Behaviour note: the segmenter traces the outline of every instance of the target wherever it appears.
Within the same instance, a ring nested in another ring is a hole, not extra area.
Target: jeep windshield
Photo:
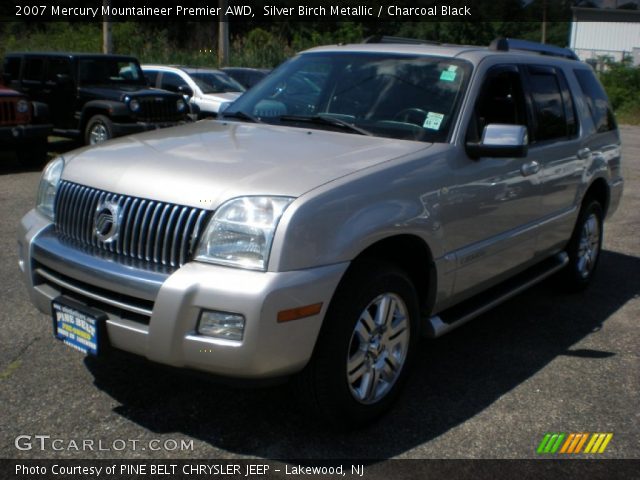
[[[407,55],[388,53],[334,52],[302,53],[282,65],[265,80],[238,99],[225,112],[224,117],[238,119],[244,114],[268,123],[306,128],[314,128],[430,142],[447,142],[471,73],[471,64],[458,59],[417,55]]]
[[[123,84],[144,86],[148,84],[139,65],[136,61],[128,60],[105,58],[84,58],[79,60],[78,65],[78,70],[79,84],[82,86]]]

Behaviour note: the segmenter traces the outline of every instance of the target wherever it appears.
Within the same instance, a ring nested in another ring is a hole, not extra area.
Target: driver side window
[[[479,142],[482,137],[482,132],[487,125],[494,124],[527,125],[526,107],[521,78],[519,71],[515,66],[500,66],[492,69],[488,72],[475,105],[473,115],[467,130],[467,142]]]

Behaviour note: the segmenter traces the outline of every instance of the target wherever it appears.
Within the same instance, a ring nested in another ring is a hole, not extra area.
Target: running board
[[[564,251],[536,265],[514,277],[458,305],[429,318],[424,326],[423,332],[425,336],[435,338],[439,337],[460,326],[538,283],[566,266],[569,261],[569,257]]]

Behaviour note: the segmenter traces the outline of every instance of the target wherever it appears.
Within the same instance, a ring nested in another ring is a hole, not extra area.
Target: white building
[[[581,60],[591,60],[596,61],[604,57],[608,57],[615,61],[619,61],[628,56],[632,57],[635,65],[640,65],[640,10],[612,9],[584,8],[573,8],[573,18],[570,34],[570,48],[574,50]]]

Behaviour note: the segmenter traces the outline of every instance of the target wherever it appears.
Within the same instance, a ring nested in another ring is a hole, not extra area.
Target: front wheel
[[[583,205],[571,239],[566,250],[569,256],[569,263],[563,272],[563,285],[570,291],[580,291],[587,287],[594,275],[599,260],[603,237],[603,209],[599,202],[592,200]]]
[[[91,117],[87,124],[85,131],[85,144],[90,145],[96,145],[105,142],[113,137],[113,125],[111,120],[107,117],[103,115],[96,115]]]
[[[301,392],[321,416],[339,428],[349,428],[362,425],[374,419],[390,407],[404,382],[418,336],[418,301],[413,284],[404,272],[392,266],[368,265],[356,265],[341,283],[328,310],[313,358],[301,375]]]

